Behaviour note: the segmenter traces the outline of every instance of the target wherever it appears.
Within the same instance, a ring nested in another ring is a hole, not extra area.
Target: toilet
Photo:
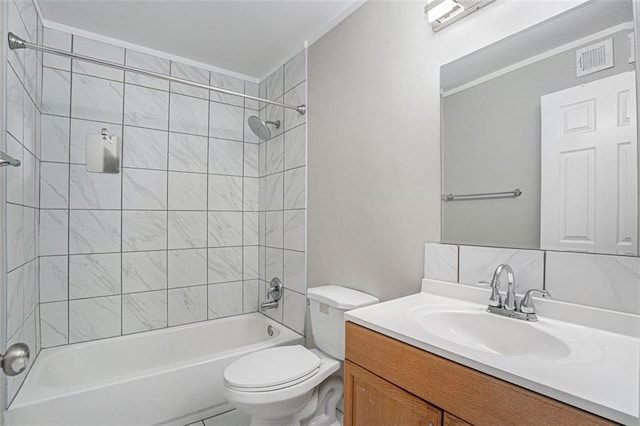
[[[343,395],[343,379],[336,374],[344,362],[345,338],[344,311],[379,303],[379,299],[368,294],[341,286],[329,285],[309,289],[307,293],[310,303],[311,330],[318,349],[308,349],[300,345],[276,347],[254,352],[237,360],[228,366],[224,372],[224,394],[227,401],[241,411],[251,416],[251,426],[283,425],[340,426],[336,416],[336,407]]]

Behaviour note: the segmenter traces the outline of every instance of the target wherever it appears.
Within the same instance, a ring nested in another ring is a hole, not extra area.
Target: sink
[[[409,312],[409,316],[419,324],[424,330],[430,334],[458,345],[481,351],[505,356],[525,358],[543,361],[549,361],[563,359],[571,354],[570,347],[561,340],[545,331],[539,329],[538,324],[498,316],[482,310],[477,311],[469,310],[446,310],[418,309]]]

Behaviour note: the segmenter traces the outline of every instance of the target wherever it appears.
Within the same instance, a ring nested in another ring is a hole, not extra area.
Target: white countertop
[[[545,360],[503,355],[475,349],[431,334],[426,323],[421,323],[410,317],[410,313],[426,307],[439,308],[445,306],[484,310],[488,299],[488,290],[424,279],[422,293],[347,312],[345,319],[411,345],[504,380],[623,424],[639,425],[640,340],[638,336],[639,316],[545,300],[535,300],[539,322],[527,323],[566,342],[572,349],[570,356],[557,360]],[[514,319],[504,318],[505,321],[521,321]]]

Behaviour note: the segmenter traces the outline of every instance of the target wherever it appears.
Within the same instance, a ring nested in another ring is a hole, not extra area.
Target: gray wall
[[[440,194],[439,69],[441,65],[581,3],[575,2],[496,2],[473,15],[438,33],[433,33],[422,13],[424,4],[419,2],[368,2],[309,48],[308,197],[308,284],[314,286],[330,283],[344,285],[371,293],[384,300],[417,292],[423,273],[423,242],[440,240]]]
[[[478,193],[522,189],[523,195],[516,199],[482,200],[443,203],[442,242],[452,243],[538,249],[540,236],[540,96],[633,69],[628,60],[627,29],[613,34],[615,67],[579,78],[575,74],[575,48],[545,59],[443,98],[443,193]],[[597,43],[593,40],[584,46]]]

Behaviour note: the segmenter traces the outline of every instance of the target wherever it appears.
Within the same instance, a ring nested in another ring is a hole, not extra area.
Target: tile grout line
[[[71,175],[71,169],[70,165],[68,167],[68,192],[67,215],[67,247],[66,251],[67,259],[67,333],[66,344],[69,344],[71,340],[70,335],[71,326],[70,315],[71,308],[70,297],[70,282],[71,274],[70,263],[71,259],[69,255],[70,251],[71,217],[70,203]],[[71,116],[73,97],[73,76],[72,72],[73,68],[73,61],[71,58],[69,61],[70,68],[69,75],[69,108],[68,112],[70,118]],[[69,119],[69,163],[71,160],[71,119]],[[70,47],[73,52],[74,36],[71,34]],[[44,69],[43,71],[43,79],[44,77]]]
[[[125,83],[126,79],[125,73],[123,71],[122,108],[121,120],[122,122],[122,139],[120,156],[121,172],[119,173],[120,177],[120,335],[124,335],[124,290],[123,286],[124,272],[123,268],[124,264],[123,246],[124,214],[124,155],[126,142],[124,129],[125,117],[126,91],[127,92]],[[123,60],[126,64],[126,51],[125,49]]]
[[[170,326],[169,317],[169,246],[168,237],[169,231],[168,227],[169,205],[169,165],[170,136],[171,128],[171,82],[169,82],[169,91],[167,111],[167,119],[168,123],[167,128],[167,142],[168,146],[167,153],[167,223],[166,221],[167,227],[167,243],[165,259],[166,259],[166,323],[166,327]],[[169,61],[169,73],[170,75],[173,61]]]

